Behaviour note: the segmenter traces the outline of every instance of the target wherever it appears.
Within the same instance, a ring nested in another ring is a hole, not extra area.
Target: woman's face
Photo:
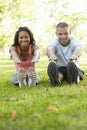
[[[29,32],[23,31],[22,31],[19,33],[18,42],[21,48],[22,47],[23,48],[24,47],[25,48],[29,46],[30,41],[30,37],[28,33]]]

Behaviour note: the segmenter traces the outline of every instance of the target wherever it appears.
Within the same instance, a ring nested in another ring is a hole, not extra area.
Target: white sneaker
[[[32,80],[29,78],[28,79],[28,86],[32,86],[31,85]]]
[[[19,69],[18,76],[19,83],[19,87],[26,86],[26,74],[24,68],[20,68],[22,69]]]
[[[77,81],[78,84],[80,82],[80,78],[78,74]]]
[[[29,67],[28,74],[28,78],[30,81],[29,86],[35,86],[36,84],[36,73],[35,69],[31,67],[30,69]]]
[[[63,74],[59,72],[58,73],[58,78],[60,85],[61,83],[61,82],[63,79]]]

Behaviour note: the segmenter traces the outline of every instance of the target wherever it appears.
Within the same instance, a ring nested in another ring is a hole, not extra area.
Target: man
[[[55,38],[52,42],[48,44],[47,49],[47,55],[49,59],[50,61],[51,59],[51,61],[48,66],[47,72],[50,80],[51,81],[51,85],[54,86],[60,85],[63,80],[65,80],[70,84],[75,83],[77,84],[81,79],[82,81],[84,77],[84,73],[83,71],[79,69],[78,64],[78,59],[80,56],[82,52],[82,47],[80,41],[70,36],[70,29],[67,23],[63,22],[59,22],[61,23],[57,24],[56,29],[56,34],[57,38]]]

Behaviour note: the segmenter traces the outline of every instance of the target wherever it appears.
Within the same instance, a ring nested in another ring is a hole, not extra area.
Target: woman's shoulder
[[[37,44],[33,44],[35,45],[30,44],[29,47],[32,47],[34,50],[39,49],[39,45]]]
[[[19,47],[17,46],[12,46],[14,45],[10,46],[10,49],[8,50],[13,51],[17,51]]]

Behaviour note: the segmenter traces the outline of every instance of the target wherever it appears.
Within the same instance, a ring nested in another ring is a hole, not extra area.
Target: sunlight
[[[87,10],[87,0],[81,0],[83,1],[75,0],[68,0],[69,5],[68,8],[64,9],[62,6],[64,3],[64,1],[60,1],[62,0],[59,1],[57,6],[58,6],[59,11],[62,11],[69,15],[70,15],[75,12],[79,12],[86,13],[85,11]],[[67,1],[66,0],[66,2],[67,2]],[[59,7],[59,5],[60,5],[60,6]]]
[[[87,0],[81,0],[83,1],[75,0],[69,0],[70,4],[69,9],[70,7],[71,11],[75,11],[73,12],[78,11],[84,12],[87,8]]]

